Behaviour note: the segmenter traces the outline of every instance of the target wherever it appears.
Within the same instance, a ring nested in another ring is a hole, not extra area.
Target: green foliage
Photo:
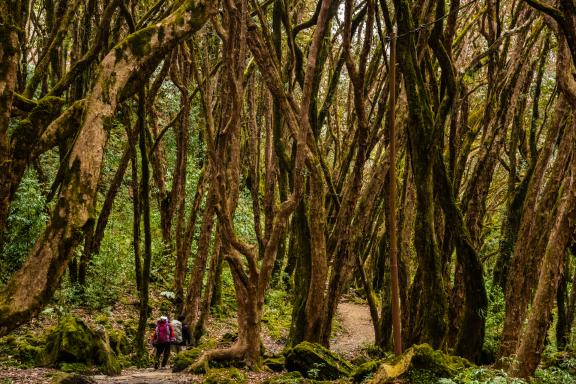
[[[27,255],[41,231],[47,219],[47,215],[45,209],[45,200],[41,192],[42,188],[34,170],[28,170],[25,174],[19,187],[16,193],[15,199],[12,204],[7,224],[6,243],[4,248],[0,254],[0,270],[4,272],[0,276],[0,284],[5,283],[15,271],[17,271],[24,262]]]
[[[440,379],[432,372],[428,370],[418,369],[410,369],[406,375],[407,377],[408,383],[419,384],[434,384],[438,383]]]
[[[537,369],[531,382],[531,383],[536,384],[576,384],[576,376],[572,375],[569,371],[556,367],[551,367],[547,369]]]
[[[479,368],[473,367],[461,371],[455,376],[451,378],[443,378],[438,381],[439,384],[525,384],[526,382],[521,379],[510,377],[502,370],[489,369],[481,367]]]
[[[222,294],[221,301],[220,305],[211,308],[211,312],[214,317],[222,319],[227,318],[231,316],[235,316],[237,309],[237,303],[235,298],[235,294],[233,280],[229,267],[225,263],[222,270],[221,281],[221,290]]]
[[[283,290],[271,290],[266,293],[264,313],[262,321],[264,325],[273,339],[281,341],[285,341],[287,336],[287,331],[290,327],[291,320],[292,306],[288,293]]]
[[[486,330],[483,349],[482,363],[492,363],[494,360],[500,347],[500,339],[503,329],[505,310],[505,301],[504,294],[499,285],[493,285],[492,280],[490,279],[486,281],[486,288],[488,296],[488,306],[486,320]]]

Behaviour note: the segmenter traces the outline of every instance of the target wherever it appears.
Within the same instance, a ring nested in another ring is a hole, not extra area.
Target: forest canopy
[[[152,319],[150,294],[163,291],[175,316],[182,315],[198,343],[213,309],[220,305],[226,275],[233,295],[239,335],[230,348],[208,350],[201,359],[238,359],[255,370],[262,365],[261,335],[265,304],[271,289],[290,294],[292,309],[286,343],[291,347],[305,341],[329,347],[337,306],[349,291],[358,291],[369,307],[378,348],[399,352],[421,342],[477,363],[496,362],[513,377],[532,377],[554,330],[555,349],[570,350],[576,303],[576,5],[573,0],[315,0],[157,0],[5,0],[0,3],[0,337],[16,331],[71,289],[84,301],[106,305],[118,301],[121,289],[137,297],[137,355],[144,355],[147,322]]]

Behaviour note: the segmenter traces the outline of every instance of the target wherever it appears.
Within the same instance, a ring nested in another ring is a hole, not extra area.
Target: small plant
[[[324,366],[324,364],[320,363],[313,363],[313,367],[308,370],[307,375],[309,378],[316,379],[319,377],[321,370]]]

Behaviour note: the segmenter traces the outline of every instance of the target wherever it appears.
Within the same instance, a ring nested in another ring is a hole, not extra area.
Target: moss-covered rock
[[[239,370],[235,368],[225,368],[223,369],[211,369],[206,375],[203,382],[205,384],[240,384],[247,383],[247,378],[246,374]]]
[[[369,361],[356,367],[352,372],[351,375],[354,381],[358,383],[363,381],[371,375],[373,375],[379,368],[381,364],[384,360],[380,359],[378,360]]]
[[[265,365],[273,371],[278,372],[282,372],[285,368],[285,357],[282,355],[278,356],[273,356],[266,358],[263,362],[264,366]]]
[[[457,374],[460,370],[474,366],[469,361],[461,357],[449,355],[437,350],[432,349],[431,345],[425,344],[413,346],[414,356],[412,359],[412,367],[425,370],[431,371],[439,377],[451,377]]]
[[[298,371],[307,378],[322,380],[334,380],[341,377],[350,375],[354,367],[347,361],[338,355],[330,351],[324,347],[318,344],[306,342],[302,342],[294,347],[288,349],[283,353],[286,359],[285,366],[288,371]]]
[[[110,346],[114,352],[118,355],[125,355],[130,353],[130,345],[127,338],[126,333],[121,330],[117,329],[110,329],[108,332]]]
[[[173,372],[180,372],[184,370],[190,366],[200,355],[202,351],[198,348],[194,348],[192,349],[188,349],[181,352],[176,355],[173,362]]]
[[[56,327],[49,333],[46,339],[46,345],[43,361],[46,366],[60,367],[64,363],[81,363],[91,366],[98,366],[99,370],[106,374],[120,374],[121,368],[116,356],[108,343],[108,338],[105,331],[97,332],[88,327],[83,321],[72,316],[65,316],[60,321]]]
[[[474,366],[467,360],[460,357],[448,355],[433,349],[428,344],[414,345],[401,355],[385,361],[381,363],[374,377],[370,382],[372,384],[381,384],[388,383],[405,374],[410,371],[423,372],[437,378],[446,378],[455,376],[461,370]]]

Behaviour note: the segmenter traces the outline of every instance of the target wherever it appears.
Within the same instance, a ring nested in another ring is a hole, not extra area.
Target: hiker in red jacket
[[[174,339],[174,333],[167,316],[161,316],[156,323],[155,331],[153,340],[153,344],[156,349],[156,353],[154,369],[158,369],[159,367],[160,356],[163,355],[161,367],[164,368],[168,361],[170,353],[170,346]]]

